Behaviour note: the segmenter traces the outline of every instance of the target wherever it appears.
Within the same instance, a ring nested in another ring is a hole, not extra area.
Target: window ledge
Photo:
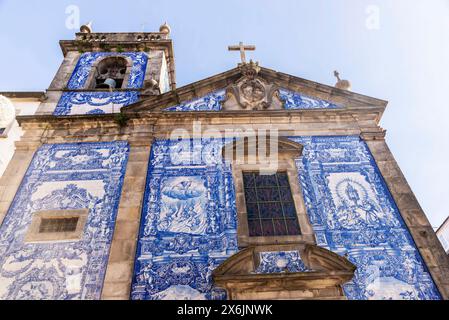
[[[300,235],[291,236],[293,235],[283,236],[263,236],[253,237],[245,235],[239,235],[238,238],[239,247],[243,248],[256,245],[278,245],[283,244],[281,245],[288,244],[315,244],[316,242],[313,234],[304,234]]]

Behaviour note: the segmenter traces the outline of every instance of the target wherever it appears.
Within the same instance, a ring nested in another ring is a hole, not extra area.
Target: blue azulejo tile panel
[[[285,109],[293,110],[304,109],[336,109],[343,107],[327,101],[315,98],[296,92],[291,91],[283,88],[279,89],[279,97],[284,103]]]
[[[311,271],[304,264],[302,260],[298,251],[279,251],[261,252],[259,253],[260,263],[255,273],[274,273],[297,272],[304,272]]]
[[[279,89],[279,97],[284,103],[285,109],[293,110],[298,109],[337,109],[343,107],[327,101],[314,98],[295,92],[284,89]],[[199,98],[188,101],[165,109],[165,111],[220,111],[222,108],[222,102],[226,100],[226,89],[221,89]]]
[[[59,116],[89,114],[118,113],[122,107],[137,102],[139,98],[138,92],[134,91],[121,91],[119,92],[64,92],[61,97],[57,105],[53,114]]]
[[[127,142],[111,142],[107,143],[91,143],[44,145],[36,153],[8,212],[0,228],[0,299],[99,299],[103,283],[121,190],[129,149]],[[24,240],[29,229],[33,213],[45,210],[64,210],[66,209],[88,209],[87,220],[81,238],[75,241],[61,242],[29,243]]]
[[[206,95],[203,97],[191,100],[178,105],[172,106],[165,109],[165,111],[221,111],[221,103],[225,100],[226,96],[225,88],[220,90],[216,91]]]
[[[359,137],[353,136],[345,137],[296,137],[291,139],[304,145],[303,158],[297,161],[299,175],[308,214],[316,235],[318,245],[325,247],[339,254],[347,256],[357,267],[355,278],[343,287],[349,299],[439,299],[440,296],[400,214],[366,144]]]
[[[84,89],[89,75],[92,70],[92,65],[101,58],[112,56],[125,57],[132,60],[132,67],[128,81],[127,88],[133,88],[137,89],[143,86],[148,57],[145,52],[126,52],[122,53],[110,52],[86,52],[81,55],[69,81],[67,87],[69,89]]]
[[[188,140],[180,141],[158,140],[153,144],[148,173],[135,266],[132,285],[131,299],[225,299],[225,292],[213,286],[211,279],[212,271],[230,256],[237,251],[236,220],[236,213],[231,168],[222,161],[221,150],[225,140]]]
[[[131,295],[132,299],[225,299],[224,292],[214,287],[210,278],[212,270],[237,251],[235,200],[231,170],[221,159],[221,148],[224,144],[224,140],[190,140],[176,141],[158,140],[153,146],[149,167]],[[304,145],[303,157],[297,160],[298,175],[302,188],[308,214],[316,235],[318,245],[348,257],[357,267],[354,279],[343,287],[349,299],[440,299],[439,294],[366,145],[358,136],[343,137],[295,137],[291,139]],[[292,272],[307,271],[297,251],[261,253],[258,272]]]

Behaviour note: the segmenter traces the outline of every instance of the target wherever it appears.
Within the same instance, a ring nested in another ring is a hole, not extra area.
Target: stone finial
[[[163,22],[165,23],[161,25],[159,29],[160,32],[168,35],[169,33],[170,35],[171,30],[170,26],[166,23],[168,22]]]
[[[91,21],[86,24],[82,25],[80,28],[80,32],[83,33],[92,33],[92,21]]]
[[[334,75],[337,79],[337,83],[335,85],[336,88],[344,90],[351,90],[351,83],[347,80],[341,80],[338,71],[334,71]]]

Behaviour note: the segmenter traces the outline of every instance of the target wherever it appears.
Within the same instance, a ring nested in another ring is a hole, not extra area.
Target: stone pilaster
[[[151,138],[146,138],[143,140],[139,139],[138,141],[130,140],[130,151],[121,196],[109,258],[102,293],[102,299],[124,300],[129,299],[138,236],[142,206],[143,196],[145,188],[146,176],[151,147]]]
[[[391,152],[383,138],[377,139],[371,136],[363,136],[391,193],[410,232],[443,298],[449,300],[449,258],[446,254],[428,220],[406,180]]]

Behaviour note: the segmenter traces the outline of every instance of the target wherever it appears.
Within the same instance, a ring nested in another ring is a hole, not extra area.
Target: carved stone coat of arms
[[[250,63],[242,64],[239,65],[241,71],[243,75],[237,82],[227,87],[226,92],[226,100],[223,104],[223,110],[267,110],[282,109],[282,102],[279,98],[278,85],[271,83],[258,76],[260,68],[257,64],[251,61]]]

